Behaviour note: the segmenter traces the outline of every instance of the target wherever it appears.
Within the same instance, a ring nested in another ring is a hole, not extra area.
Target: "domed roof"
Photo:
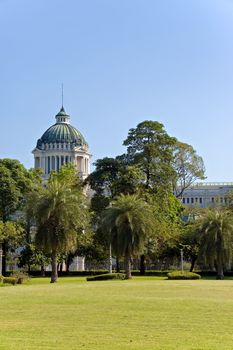
[[[56,118],[57,122],[46,130],[42,136],[37,142],[37,148],[41,148],[42,144],[51,143],[71,143],[75,145],[88,145],[83,136],[76,128],[69,124],[69,116],[65,111],[63,107],[62,107],[58,114],[57,113]]]

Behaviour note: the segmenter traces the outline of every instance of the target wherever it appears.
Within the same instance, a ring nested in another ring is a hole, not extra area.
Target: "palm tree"
[[[113,251],[117,257],[124,256],[126,279],[131,278],[131,259],[133,255],[138,254],[143,251],[146,238],[153,230],[154,225],[153,224],[154,220],[151,208],[146,202],[135,195],[125,195],[121,194],[116,200],[111,203],[113,204],[104,211],[102,222],[102,229],[110,235],[110,240]]]
[[[213,209],[208,211],[206,215],[200,220],[199,231],[202,235],[201,240],[200,256],[204,258],[205,261],[211,265],[215,265],[217,272],[216,279],[224,279],[224,268],[231,262],[231,258],[233,245],[233,218],[231,213],[225,210],[215,209],[214,211]]]
[[[46,253],[51,254],[51,263],[52,267],[51,282],[52,283],[56,282],[58,277],[57,270],[57,262],[58,254],[68,252],[77,246],[77,232],[82,232],[88,220],[88,215],[82,191],[73,180],[72,175],[64,173],[65,174],[56,174],[52,175],[40,199],[37,209],[37,230],[35,239],[36,245]]]

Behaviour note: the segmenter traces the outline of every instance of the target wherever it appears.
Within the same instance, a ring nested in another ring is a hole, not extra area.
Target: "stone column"
[[[84,160],[83,156],[80,160],[80,169],[81,173],[84,173]]]
[[[41,167],[43,170],[45,174],[45,156],[42,156],[41,159]]]
[[[44,170],[45,168],[45,174],[47,174],[47,156],[45,156],[45,165]]]
[[[47,158],[48,166],[47,171],[49,175],[51,171],[51,158],[49,155]]]
[[[54,156],[55,160],[55,169],[53,170],[57,171],[57,156],[56,155]]]

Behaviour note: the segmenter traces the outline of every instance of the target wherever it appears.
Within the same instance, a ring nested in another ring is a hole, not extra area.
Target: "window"
[[[202,204],[202,198],[200,196],[199,201],[199,203]]]
[[[191,198],[191,202],[193,205],[194,201],[194,198]]]
[[[183,204],[185,204],[185,198],[182,199]]]
[[[187,198],[187,204],[189,204],[189,198]]]

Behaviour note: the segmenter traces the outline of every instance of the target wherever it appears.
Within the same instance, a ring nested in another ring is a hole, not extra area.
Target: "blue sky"
[[[0,84],[1,122],[0,157],[17,158],[28,168],[33,166],[33,157],[31,153],[38,139],[48,127],[55,122],[54,117],[61,105],[61,83],[64,82],[64,107],[71,116],[71,123],[81,131],[89,143],[93,160],[107,156],[115,156],[124,152],[123,141],[126,137],[129,129],[145,119],[156,120],[163,123],[168,133],[184,142],[191,144],[204,159],[208,181],[233,181],[233,163],[232,159],[233,137],[233,0],[32,0],[0,0]]]

